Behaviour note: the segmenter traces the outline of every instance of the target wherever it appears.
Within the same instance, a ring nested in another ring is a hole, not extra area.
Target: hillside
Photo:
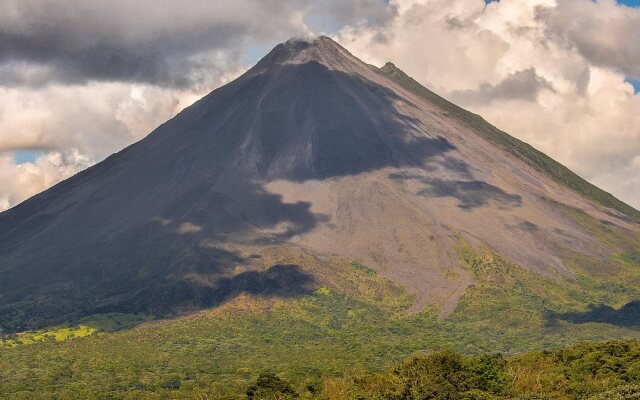
[[[434,94],[389,63],[381,69],[367,65],[326,36],[307,41],[293,40],[280,44],[245,74],[201,99],[133,145],[0,215],[0,328],[4,334],[0,351],[0,398],[240,398],[262,370],[272,370],[300,390],[309,380],[338,381],[348,376],[382,373],[414,353],[447,346],[467,356],[499,352],[512,355],[586,342],[640,337],[640,227],[637,211],[590,184],[549,157]]]
[[[292,385],[296,392],[308,395],[306,386],[320,384],[328,390],[324,399],[374,398],[377,391],[397,391],[402,386],[383,374],[395,364],[402,362],[413,353],[435,348],[455,348],[475,360],[492,360],[491,355],[508,348],[520,351],[575,342],[586,338],[604,340],[609,337],[635,335],[634,330],[594,322],[579,324],[563,322],[542,332],[530,327],[528,332],[510,328],[511,320],[488,329],[480,320],[443,322],[432,314],[410,317],[403,317],[382,312],[374,306],[325,291],[320,291],[304,300],[258,301],[242,296],[217,311],[205,311],[185,318],[141,325],[131,330],[66,340],[62,342],[48,341],[0,349],[0,398],[23,399],[110,398],[114,399],[199,398],[243,399],[247,387],[264,371],[271,371]],[[614,345],[582,345],[574,349],[546,351],[542,353],[508,356],[509,367],[499,363],[499,398],[512,398],[509,394],[526,392],[556,394],[551,399],[581,399],[623,385],[638,384],[638,342],[622,342]],[[444,384],[442,380],[430,388],[437,392]],[[432,373],[432,369],[420,369],[415,373]],[[339,396],[334,393],[353,393],[353,397]],[[356,382],[351,378],[365,376]]]
[[[173,319],[145,322],[145,316],[97,316],[81,321],[79,326],[8,337],[0,349],[0,398],[24,399],[43,398],[101,398],[105,396],[116,399],[193,398],[243,398],[245,390],[261,371],[273,371],[302,391],[307,382],[341,380],[347,376],[382,372],[414,353],[436,348],[452,348],[466,355],[511,354],[554,348],[584,341],[598,341],[639,336],[638,306],[629,299],[638,298],[637,288],[640,266],[637,261],[617,280],[585,279],[558,282],[523,270],[489,251],[476,251],[461,241],[456,250],[467,268],[476,276],[478,283],[466,291],[454,313],[445,319],[438,318],[437,310],[430,309],[416,315],[404,312],[413,300],[405,291],[358,263],[322,262],[301,253],[295,261],[306,270],[325,274],[329,283],[304,296],[294,297],[239,295],[216,308]],[[545,390],[553,390],[558,371],[568,374],[570,370],[530,361],[523,356],[522,368],[540,366],[547,375]],[[615,381],[605,380],[601,389],[622,383],[626,375],[620,375]],[[620,256],[620,262],[631,262],[632,258]],[[273,263],[283,254],[273,253]],[[59,337],[70,330],[72,337]]]
[[[327,37],[308,41],[292,40],[279,45],[244,75],[204,97],[137,143],[0,215],[0,325],[6,332],[57,324],[104,312],[139,313],[162,315],[217,306],[239,293],[299,296],[311,293],[326,281],[283,256],[278,264],[268,265],[261,261],[276,246],[293,255],[304,251],[319,259],[335,258],[345,263],[360,262],[412,295],[411,313],[435,307],[441,316],[449,315],[476,280],[455,255],[458,239],[491,250],[526,270],[553,279],[575,279],[582,275],[611,279],[624,269],[614,256],[635,251],[638,233],[637,211],[587,183],[550,158],[431,93],[389,63],[380,70],[371,68]],[[610,231],[619,240],[606,240],[597,235]]]
[[[494,127],[481,117],[451,103],[421,85],[398,68],[392,63],[387,63],[381,68],[377,70],[410,92],[419,96],[424,99],[437,105],[447,112],[450,116],[460,120],[472,126],[478,134],[492,143],[535,168],[544,173],[558,183],[603,206],[614,209],[636,221],[640,221],[640,211],[639,211],[585,180],[558,162],[528,144],[521,141]]]

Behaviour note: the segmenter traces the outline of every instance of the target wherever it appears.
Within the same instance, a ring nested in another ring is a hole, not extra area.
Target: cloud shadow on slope
[[[560,320],[576,324],[593,323],[601,323],[613,325],[621,327],[636,329],[640,329],[640,300],[636,300],[628,303],[618,309],[613,308],[607,305],[591,305],[588,311],[580,312],[552,313],[547,316],[547,321],[553,324]]]
[[[141,291],[116,307],[117,311],[134,312],[140,310],[150,310],[154,313],[162,315],[176,310],[175,305],[179,304],[182,310],[216,307],[242,294],[257,296],[288,298],[293,298],[311,294],[317,287],[314,276],[303,271],[299,266],[291,264],[276,264],[264,270],[248,270],[232,276],[228,275],[215,277],[204,274],[191,273],[175,277],[174,282],[160,282]],[[99,312],[113,311],[106,309]]]
[[[390,175],[390,178],[396,180],[410,180],[417,181],[425,186],[416,194],[429,197],[447,197],[456,199],[458,202],[458,207],[465,210],[469,210],[481,207],[485,207],[492,204],[501,209],[512,209],[522,206],[522,198],[518,195],[507,193],[498,187],[483,181],[473,180],[447,180],[415,175],[405,175],[396,173]]]
[[[304,272],[298,265],[290,264],[277,264],[263,271],[249,271],[243,272],[231,277],[226,277],[217,281],[210,292],[211,305],[217,305],[227,301],[243,293],[254,295],[267,296],[275,296],[285,298],[297,297],[310,294],[317,289],[317,285],[313,276]]]

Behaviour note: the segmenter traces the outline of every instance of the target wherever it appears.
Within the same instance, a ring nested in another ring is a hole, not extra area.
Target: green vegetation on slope
[[[76,338],[80,338],[104,332],[114,332],[129,329],[135,326],[153,319],[153,317],[139,314],[106,313],[80,319],[75,325],[70,324],[34,331],[29,331],[8,335],[4,337],[0,337],[0,348],[5,347],[16,347],[22,345],[26,345],[44,341],[64,341]]]
[[[540,171],[544,173],[558,183],[603,206],[617,210],[635,220],[640,222],[640,211],[619,200],[609,193],[604,191],[590,183],[550,157],[526,143],[511,136],[495,127],[479,116],[453,104],[421,85],[391,63],[387,64],[378,70],[382,74],[412,93],[440,107],[454,117],[472,127],[474,131],[488,141]]]
[[[535,400],[550,399],[565,400],[578,399],[601,400],[630,400],[640,398],[640,343],[636,341],[622,340],[598,344],[582,344],[569,348],[507,357],[497,354],[474,356],[465,356],[450,350],[441,350],[423,354],[417,354],[381,373],[360,375],[337,379],[320,380],[297,391],[291,385],[274,374],[264,373],[250,386],[247,392],[249,399],[390,400],[473,400],[526,399]]]
[[[626,252],[619,255],[618,254],[618,259],[628,265],[638,268],[640,268],[640,251],[632,251],[630,252]]]
[[[30,332],[24,332],[9,336],[6,338],[0,339],[0,347],[15,347],[21,345],[33,344],[38,342],[51,340],[54,341],[62,341],[89,336],[97,332],[95,328],[85,325],[79,325],[72,327],[56,327],[49,329]]]
[[[335,382],[349,376],[378,373],[418,351],[449,346],[467,355],[479,355],[497,352],[511,354],[569,345],[582,341],[602,341],[614,338],[639,338],[640,330],[628,317],[634,309],[633,300],[640,298],[639,268],[621,262],[615,275],[605,278],[579,274],[574,280],[556,276],[545,277],[526,271],[489,249],[473,247],[461,239],[455,247],[461,259],[474,276],[475,282],[465,293],[454,313],[446,319],[439,319],[435,307],[414,315],[404,313],[411,303],[411,296],[378,275],[369,273],[367,266],[357,267],[350,261],[324,260],[284,250],[265,256],[266,264],[292,262],[317,277],[318,286],[314,293],[287,298],[239,294],[218,308],[174,319],[150,322],[129,330],[90,336],[60,342],[44,341],[25,346],[0,348],[0,398],[25,399],[109,398],[113,399],[202,398],[243,398],[247,387],[262,372],[269,370],[290,383],[297,393],[308,392],[307,386],[318,388],[319,382]],[[591,308],[590,304],[606,305],[606,309]]]

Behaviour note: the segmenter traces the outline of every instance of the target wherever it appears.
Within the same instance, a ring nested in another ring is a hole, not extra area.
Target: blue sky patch
[[[640,0],[616,0],[618,4],[620,4],[632,7],[640,7]]]
[[[634,86],[634,91],[636,94],[640,93],[640,79],[636,79],[629,78],[625,79],[625,82],[629,83]]]
[[[270,50],[275,44],[270,43],[268,44],[252,45],[244,52],[242,60],[243,64],[254,64],[267,54]]]
[[[33,162],[40,156],[44,153],[39,150],[20,150],[14,152],[14,157],[16,164],[21,164]]]

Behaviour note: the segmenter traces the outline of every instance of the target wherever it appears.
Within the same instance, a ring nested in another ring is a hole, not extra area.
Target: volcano
[[[0,326],[9,332],[57,323],[92,314],[113,311],[164,314],[216,306],[237,292],[274,296],[293,296],[317,289],[323,277],[286,262],[264,263],[275,254],[303,253],[318,260],[348,259],[405,288],[413,297],[412,313],[436,306],[442,318],[452,312],[474,279],[455,253],[456,242],[463,239],[475,246],[488,247],[526,270],[551,278],[576,276],[576,269],[567,263],[566,252],[582,254],[600,262],[589,274],[610,274],[608,261],[620,246],[603,239],[589,225],[576,222],[576,215],[585,216],[619,235],[635,239],[640,231],[639,212],[590,184],[539,151],[493,127],[478,116],[453,105],[417,83],[392,64],[379,68],[366,64],[326,36],[308,40],[293,39],[279,45],[242,76],[202,98],[138,142],[0,215]]]

